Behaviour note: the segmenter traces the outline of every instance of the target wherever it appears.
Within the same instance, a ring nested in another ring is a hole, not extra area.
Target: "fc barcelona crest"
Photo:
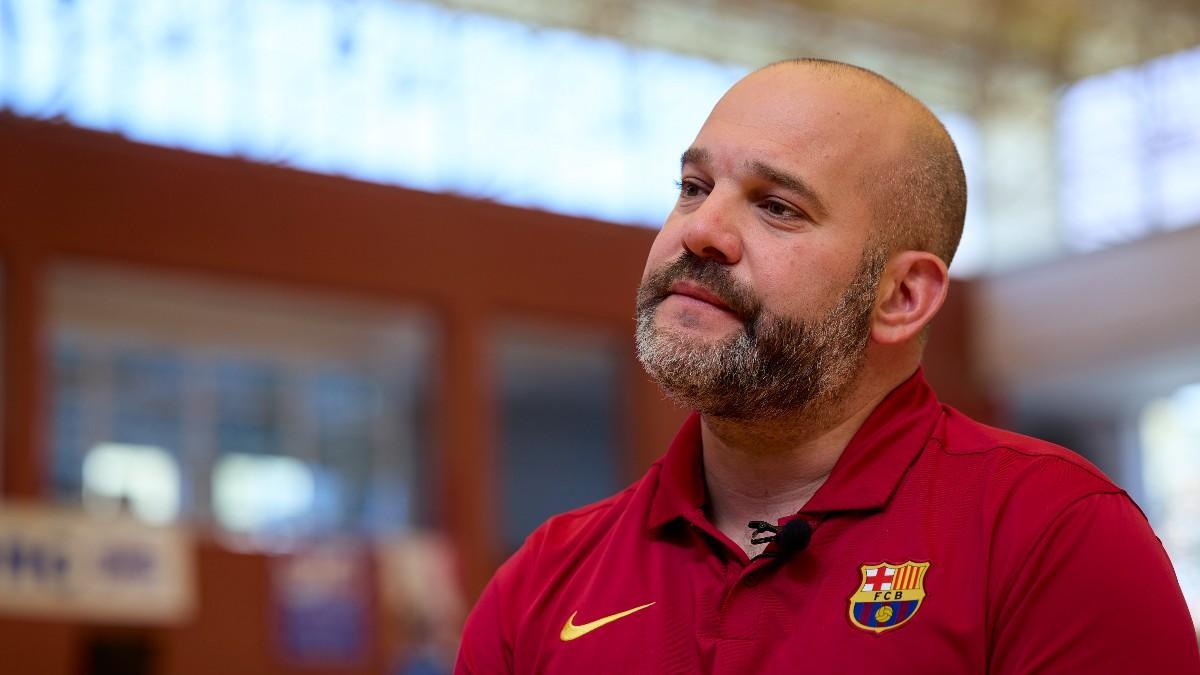
[[[886,563],[861,566],[861,581],[856,591],[849,598],[849,618],[856,627],[878,634],[902,625],[914,616],[921,606],[926,595],[922,584],[931,562],[908,562],[897,565]]]

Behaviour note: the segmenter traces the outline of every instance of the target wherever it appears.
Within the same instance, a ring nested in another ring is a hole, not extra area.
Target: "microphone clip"
[[[753,530],[751,544],[774,544],[773,549],[762,553],[757,557],[765,556],[770,557],[784,557],[795,554],[805,549],[809,543],[813,533],[812,525],[804,518],[796,517],[780,527],[766,521],[750,521],[747,526]]]
[[[752,534],[751,543],[755,545],[766,544],[776,540],[780,532],[780,528],[766,521],[755,520],[749,522],[747,526],[753,530]],[[769,532],[771,536],[761,536]]]

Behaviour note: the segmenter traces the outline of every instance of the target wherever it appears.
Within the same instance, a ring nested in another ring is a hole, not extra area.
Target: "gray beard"
[[[854,278],[832,310],[814,322],[800,321],[764,310],[746,289],[739,287],[722,264],[686,253],[646,279],[639,290],[636,329],[637,357],[647,372],[672,399],[707,416],[743,421],[811,414],[837,400],[860,372],[866,354],[875,295],[886,257],[874,247],[868,247]],[[690,278],[716,291],[744,321],[742,329],[718,342],[706,343],[684,333],[655,326],[655,311],[675,280]]]

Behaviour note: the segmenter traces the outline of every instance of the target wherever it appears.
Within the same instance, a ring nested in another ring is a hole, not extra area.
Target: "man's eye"
[[[679,190],[681,197],[695,197],[701,195],[703,191],[699,185],[691,181],[686,180],[682,181],[677,181],[676,184]]]
[[[764,203],[764,208],[771,216],[780,217],[792,217],[801,216],[800,212],[794,208],[782,202],[772,200]]]

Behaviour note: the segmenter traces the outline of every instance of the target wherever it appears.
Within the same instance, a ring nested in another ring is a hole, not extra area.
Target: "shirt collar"
[[[941,413],[941,406],[919,368],[914,374],[888,394],[857,431],[837,461],[829,477],[803,508],[801,513],[826,513],[839,511],[870,510],[885,507],[904,474],[926,444]],[[661,468],[647,523],[649,527],[656,528],[674,519],[702,508],[707,499],[702,462],[700,416],[694,412],[685,422],[660,462]]]

